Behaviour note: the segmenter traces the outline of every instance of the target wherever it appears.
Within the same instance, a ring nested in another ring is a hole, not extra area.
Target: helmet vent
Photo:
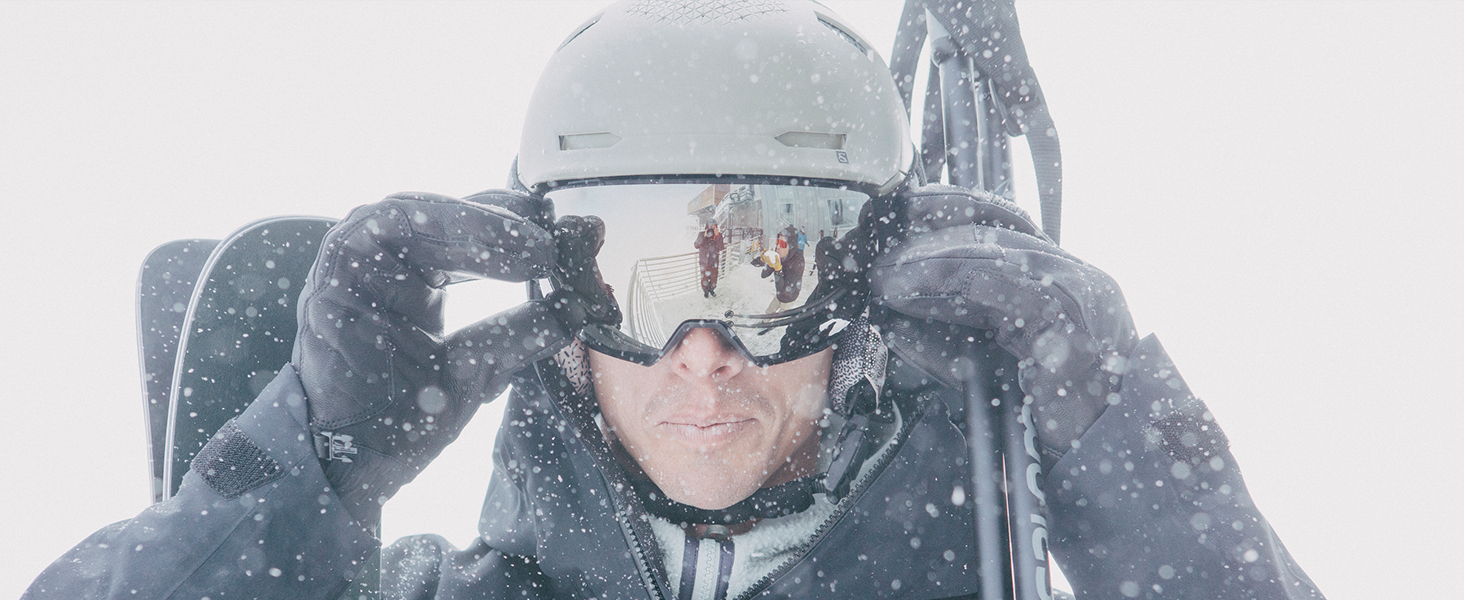
[[[786,146],[792,147],[840,150],[844,149],[845,134],[836,134],[794,131],[790,131],[773,138]]]
[[[558,49],[561,49],[577,38],[587,30],[598,22],[602,15],[597,15],[582,25],[572,33],[559,45]]]
[[[853,46],[862,54],[868,55],[870,50],[850,32],[830,21],[820,16],[818,21],[836,33]]]
[[[563,135],[559,135],[560,151],[604,148],[609,148],[623,139],[611,132]]]
[[[677,25],[703,24],[707,23],[724,24],[747,19],[767,14],[788,12],[788,8],[783,0],[715,0],[710,2],[689,0],[637,0],[625,9],[626,14],[636,15],[658,22]]]

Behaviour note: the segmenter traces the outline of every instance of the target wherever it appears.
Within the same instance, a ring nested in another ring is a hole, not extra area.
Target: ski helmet
[[[914,159],[904,107],[885,61],[849,25],[822,5],[808,0],[623,0],[583,23],[562,43],[541,75],[526,115],[517,166],[521,184],[537,192],[586,180],[640,179],[670,176],[744,176],[840,182],[879,196],[906,181]]]

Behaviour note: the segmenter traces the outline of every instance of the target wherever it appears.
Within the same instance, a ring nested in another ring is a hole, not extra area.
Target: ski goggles
[[[624,360],[650,366],[671,352],[693,328],[711,329],[756,365],[765,366],[798,359],[830,347],[843,329],[863,311],[866,296],[848,274],[858,270],[848,233],[855,228],[869,195],[845,187],[764,183],[600,183],[555,189],[546,194],[555,216],[596,216],[604,222],[604,242],[596,256],[597,268],[623,316],[618,325],[590,324],[577,335],[591,349]]]

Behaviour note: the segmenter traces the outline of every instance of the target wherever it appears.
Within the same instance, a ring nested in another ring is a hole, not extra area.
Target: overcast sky
[[[1464,208],[1456,182],[1463,157],[1464,3],[1260,2],[1020,2],[1023,33],[1062,138],[1065,173],[1064,246],[1120,281],[1142,333],[1158,333],[1187,380],[1223,424],[1255,499],[1298,561],[1331,599],[1451,596],[1464,533],[1459,458],[1464,288]],[[342,216],[352,207],[404,189],[462,195],[501,184],[514,153],[528,93],[552,49],[600,2],[304,3],[87,2],[0,2],[0,191],[5,259],[0,261],[0,403],[4,416],[0,546],[0,597],[16,597],[44,566],[95,529],[139,512],[149,500],[134,325],[136,271],[151,247],[180,237],[220,238],[255,218],[285,214]],[[490,406],[434,466],[386,508],[386,536],[434,531],[461,545],[474,535],[497,415]],[[901,3],[826,0],[887,55]],[[521,286],[487,285],[455,295],[449,308],[459,324],[521,300]],[[1029,177],[1018,181],[1021,201],[1034,205]]]

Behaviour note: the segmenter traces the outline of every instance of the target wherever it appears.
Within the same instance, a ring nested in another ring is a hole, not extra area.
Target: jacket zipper
[[[595,462],[606,486],[607,495],[623,533],[629,544],[640,577],[652,600],[664,600],[668,597],[662,588],[662,584],[645,556],[646,552],[636,531],[633,519],[646,513],[633,510],[635,503],[625,497],[630,487],[629,482],[619,481],[607,463],[613,463],[614,459],[606,441],[599,434],[598,427],[593,420],[585,419],[582,414],[562,406],[560,402],[563,398],[550,391],[550,385],[536,365],[536,372],[539,376],[548,403],[578,439]],[[601,441],[600,447],[595,444],[596,438]],[[594,432],[595,437],[591,437],[587,432]]]
[[[631,518],[631,511],[623,505],[616,509],[617,518],[630,543],[640,576],[654,600],[664,600],[666,595],[661,588],[661,584],[657,579],[653,570],[647,560],[645,554],[645,550],[640,541]],[[618,497],[617,504],[623,504]]]

